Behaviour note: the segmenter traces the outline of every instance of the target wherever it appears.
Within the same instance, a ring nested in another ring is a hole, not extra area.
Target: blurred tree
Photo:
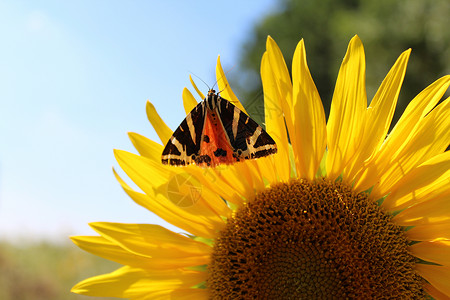
[[[263,121],[262,106],[262,89],[259,75],[260,61],[265,48],[267,35],[272,35],[282,51],[289,69],[291,68],[293,52],[300,39],[304,37],[309,67],[324,104],[327,116],[339,67],[345,54],[347,44],[354,35],[358,34],[364,44],[366,55],[366,87],[369,102],[396,59],[405,49],[413,48],[394,119],[397,120],[409,101],[424,88],[443,75],[450,73],[450,0],[401,0],[397,1],[387,0],[372,1],[356,0],[282,0],[279,10],[261,20],[256,26],[252,35],[243,47],[242,54],[241,69],[233,85],[237,87],[239,94],[249,108],[249,112],[259,121]]]

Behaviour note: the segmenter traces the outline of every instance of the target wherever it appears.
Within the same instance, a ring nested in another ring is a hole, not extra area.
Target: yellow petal
[[[186,113],[186,115],[190,113],[194,107],[198,104],[196,100],[189,90],[186,88],[184,88],[183,91],[182,95],[184,108]]]
[[[275,158],[273,157],[277,154],[273,155],[272,155],[256,159],[248,163],[256,163],[257,169],[259,170],[261,177],[262,180],[270,185],[271,184],[275,184],[280,181],[279,180],[276,167],[275,164]]]
[[[403,144],[405,140],[407,140],[410,134],[417,126],[420,120],[428,114],[435,106],[447,90],[450,84],[450,74],[437,80],[425,89],[411,101],[388,137],[385,147],[389,149],[396,149],[396,146]]]
[[[217,199],[217,195],[221,197],[220,201],[225,200],[240,206],[243,202],[242,198],[247,192],[243,184],[234,184],[237,182],[241,183],[238,176],[239,174],[231,172],[227,173],[223,170],[229,168],[226,166],[219,166],[215,168],[200,168],[196,166],[189,166],[189,171],[201,184],[207,190],[214,193],[216,195],[207,201],[209,202],[213,202],[209,200]],[[228,214],[221,214],[224,216]]]
[[[211,251],[211,247],[207,245],[171,231],[161,226],[152,224],[130,224],[106,222],[95,222],[90,224],[91,227],[103,236],[131,252],[139,255],[151,257],[171,257],[178,258],[187,255],[193,255],[202,256],[209,255]]]
[[[132,298],[129,299],[131,300],[163,300],[170,299],[170,294],[174,291],[172,290],[162,290],[164,291],[159,290],[158,291],[154,291],[147,293],[144,295],[135,296]]]
[[[413,206],[407,209],[396,215],[393,219],[394,222],[400,225],[407,226],[412,226],[430,224],[438,224],[443,223],[450,222],[450,201],[448,201],[450,194],[450,190],[446,189],[448,190],[437,197],[433,198],[429,200]]]
[[[277,145],[278,150],[276,154],[272,155],[274,162],[274,167],[278,176],[280,181],[288,181],[290,177],[290,167],[288,147],[288,140],[284,115],[281,103],[283,100],[280,94],[272,67],[269,61],[269,54],[266,52],[263,56],[261,64],[261,75],[264,93],[264,101],[266,130],[269,135],[273,138]]]
[[[84,250],[93,254],[118,263],[134,267],[153,269],[172,269],[202,265],[209,263],[209,255],[197,255],[178,251],[172,249],[168,250],[168,254],[160,257],[155,255],[154,259],[147,255],[143,255],[132,251],[116,241],[110,238],[109,240],[101,236],[79,236],[75,237],[71,237],[72,241],[79,247]]]
[[[379,180],[382,175],[386,173],[386,169],[392,167],[392,165],[398,157],[400,151],[404,150],[406,144],[411,141],[412,133],[417,133],[417,128],[421,122],[420,122],[430,111],[442,97],[450,84],[450,76],[445,76],[436,81],[425,89],[411,101],[395,126],[383,144],[379,152],[367,162],[366,166],[362,171],[361,177],[355,185],[355,190],[365,190],[375,185]]]
[[[250,180],[249,173],[257,176],[261,176],[265,178],[273,178],[274,174],[273,168],[267,159],[262,158],[255,161],[247,162],[240,164],[236,164],[236,169],[237,173],[233,174],[227,173],[227,176],[233,176],[229,178],[229,182],[234,183],[240,181],[240,174],[246,174],[245,178],[246,178],[248,182],[243,182],[242,185],[249,188],[243,189],[244,193],[240,193],[244,198],[248,199],[254,195],[253,187],[257,187],[251,184],[253,183],[261,186],[260,178],[257,179],[253,176],[250,178],[256,180]],[[216,77],[219,88],[222,97],[232,103],[245,113],[248,114],[245,109],[232,90],[228,82],[220,62],[220,55],[217,60],[216,69]],[[234,175],[238,174],[237,177]]]
[[[198,223],[195,218],[191,219],[179,215],[179,210],[173,210],[162,204],[160,200],[161,197],[154,197],[152,198],[145,194],[137,192],[130,188],[118,175],[114,170],[114,175],[119,182],[126,193],[138,204],[142,206],[157,215],[164,220],[177,227],[198,236],[204,236],[204,234],[210,235],[203,225]],[[157,199],[155,202],[155,198]]]
[[[218,179],[215,184],[221,184],[220,189],[212,182],[208,182],[208,180],[202,176],[194,175],[198,173],[184,172],[182,173],[170,178],[168,187],[172,190],[172,193],[176,193],[179,198],[182,194],[185,201],[202,201],[210,210],[215,212],[218,216],[227,218],[231,215],[231,211],[223,199],[236,203],[236,201],[239,197],[234,191],[229,191],[231,186]],[[173,190],[172,188],[173,184],[170,186],[170,182],[176,179],[178,180]],[[185,208],[195,214],[195,207],[192,211],[190,207]],[[196,166],[192,166],[192,168],[199,168]]]
[[[180,168],[168,166],[166,168],[177,174],[183,174],[175,176],[181,176],[186,179],[192,179],[192,183],[194,183],[194,188],[200,188],[201,195],[206,199],[210,206],[222,216],[227,216],[229,213],[229,209],[225,204],[223,200],[229,201],[237,205],[242,204],[242,197],[247,197],[250,192],[249,189],[253,189],[252,184],[248,185],[246,181],[242,177],[242,171],[237,171],[236,167],[240,164],[234,165],[222,165],[215,168],[201,168],[195,165],[191,165]],[[170,179],[173,180],[173,175]]]
[[[147,257],[142,256],[131,253],[123,248],[112,242],[100,236],[76,236],[70,238],[77,246],[86,251],[93,254],[104,258],[121,264],[126,265],[145,268],[151,266],[150,261]]]
[[[183,299],[187,299],[192,300],[190,299],[200,300],[205,299],[205,300],[209,299],[209,292],[207,289],[191,288],[176,288],[178,289],[151,292],[146,295],[142,297],[135,297],[130,300],[161,300],[174,299],[178,300]]]
[[[436,197],[448,190],[450,183],[450,152],[447,151],[430,159],[407,174],[395,185],[391,189],[392,191],[382,203],[386,210],[390,211],[402,209],[413,204],[418,204],[422,202],[427,201],[431,198]]]
[[[216,231],[224,226],[223,219],[218,211],[226,209],[225,203],[222,203],[222,207],[218,210],[207,203],[202,194],[202,187],[194,177],[188,173],[184,172],[182,168],[168,167],[140,156],[123,151],[115,150],[114,152],[118,162],[121,167],[134,183],[148,195],[161,204],[181,217],[193,220],[197,223],[201,224],[206,231],[207,237],[212,237]],[[178,202],[182,200],[184,201],[182,205]],[[220,205],[220,201],[215,202]]]
[[[203,94],[198,88],[193,80],[191,75],[190,74],[189,78],[192,85],[200,97],[201,99],[205,99],[205,96]]]
[[[159,115],[156,110],[152,103],[149,101],[147,101],[146,110],[148,119],[152,125],[159,137],[162,143],[165,144],[169,139],[172,136],[173,132],[165,123]]]
[[[222,97],[228,100],[236,106],[242,111],[247,114],[248,114],[245,109],[232,90],[228,82],[220,62],[220,55],[217,60],[216,71],[216,77],[219,88]],[[257,168],[260,172],[256,172],[256,175],[260,175],[265,178],[270,182],[273,180],[271,179],[276,180],[272,164],[269,162],[272,160],[265,158],[261,158],[255,161],[246,162],[244,168],[249,168],[248,170],[254,175]],[[247,189],[243,189],[244,193],[240,192],[240,193],[244,198],[248,199],[253,194]],[[229,179],[230,182],[239,182],[239,177],[234,176],[237,174],[227,174],[227,176],[233,175]],[[247,190],[251,193],[246,193]],[[238,181],[234,181],[235,178]]]
[[[153,141],[137,133],[131,132],[129,132],[128,135],[134,146],[139,153],[141,155],[155,161],[161,161],[161,157],[164,146]]]
[[[278,97],[267,99],[265,96],[265,115],[267,128],[270,129],[268,118],[268,114],[272,119],[276,116],[275,112],[281,110],[283,114],[278,116],[279,120],[274,123],[276,133],[283,142],[286,149],[281,152],[280,151],[279,160],[276,164],[277,168],[282,161],[283,165],[281,172],[277,172],[281,180],[289,180],[291,174],[293,174],[291,167],[289,151],[286,128],[288,132],[294,133],[293,112],[294,114],[292,93],[293,88],[290,76],[283,56],[281,51],[273,39],[269,35],[266,41],[266,52],[263,56],[261,67],[261,75],[264,84],[264,75],[262,72],[265,68],[269,68],[272,75],[272,79],[268,76],[266,81],[269,81],[269,88],[274,85],[276,92],[271,94]],[[294,135],[292,136],[290,142],[295,148],[297,140]],[[289,173],[285,175],[286,170],[284,168],[287,163]],[[262,65],[265,60],[269,67],[264,67]],[[266,107],[270,104],[269,108]]]
[[[248,114],[245,109],[232,90],[230,85],[229,84],[222,67],[221,64],[220,59],[220,55],[217,60],[216,69],[216,78],[220,93],[223,98],[229,101],[237,107],[242,111],[248,115]]]
[[[85,295],[101,297],[111,297],[132,298],[145,296],[152,292],[165,291],[172,291],[179,288],[188,288],[202,282],[206,279],[206,273],[194,271],[188,271],[179,269],[175,270],[147,270],[125,266],[111,273],[89,278],[79,283],[72,288],[72,292]]]
[[[211,251],[211,247],[203,243],[195,241],[179,234],[177,234],[157,225],[141,224],[124,224],[116,223],[96,222],[89,225],[103,236],[114,243],[133,254],[149,258],[153,269],[160,268],[167,269],[203,265],[208,263],[210,259],[209,256]]]
[[[246,197],[246,198],[254,194],[253,179],[249,169],[249,165],[245,163],[239,163],[232,165],[225,165],[221,170],[221,177],[222,181],[227,182],[229,186],[234,186],[238,190],[242,191],[242,195]]]
[[[273,74],[273,78],[275,82],[278,92],[279,98],[274,100],[277,105],[282,109],[287,127],[289,132],[294,132],[293,119],[293,107],[292,94],[293,88],[291,80],[288,69],[281,51],[278,46],[272,38],[269,35],[266,41],[266,50],[268,62],[270,64],[270,68]]]
[[[367,120],[365,126],[364,134],[358,152],[356,152],[350,163],[346,168],[344,173],[350,182],[354,182],[356,173],[361,169],[363,162],[379,150],[388,132],[394,113],[401,86],[405,75],[407,64],[411,50],[407,50],[399,57],[385,78],[366,111],[366,116]]]
[[[250,195],[250,193],[254,194],[252,185],[247,182],[246,171],[243,171],[242,167],[242,163],[231,165],[220,165],[215,168],[201,168],[195,165],[191,165],[184,167],[165,167],[168,169],[179,174],[185,174],[183,175],[177,175],[192,179],[196,186],[197,182],[198,182],[201,194],[204,199],[206,199],[210,206],[222,216],[227,216],[229,208],[225,204],[223,200],[229,201],[237,205],[243,204],[243,197],[245,198]]]
[[[448,267],[431,265],[421,264],[416,264],[416,269],[420,275],[439,291],[444,294],[448,297],[450,297],[450,281],[448,280],[450,277],[450,268]]]
[[[384,157],[391,163],[384,169],[382,174],[380,174],[379,183],[372,191],[372,196],[376,199],[389,193],[390,189],[409,172],[417,166],[438,154],[444,152],[447,147],[450,140],[450,99],[447,99],[430,112],[427,116],[422,119],[411,135],[409,141],[400,146],[396,152],[391,153],[389,157]]]
[[[442,223],[438,224],[434,224],[418,225],[407,231],[404,233],[408,236],[409,240],[418,241],[431,241],[445,239],[450,239],[450,223]]]
[[[191,174],[195,178],[204,186],[209,187],[205,189],[202,187],[202,193],[204,196],[216,210],[223,209],[219,212],[222,216],[226,216],[229,214],[228,207],[225,206],[223,201],[221,198],[218,202],[213,199],[218,199],[217,194],[228,201],[230,201],[238,205],[242,204],[242,196],[236,193],[240,191],[235,184],[230,185],[225,183],[215,174],[215,170],[209,169],[202,169],[195,166],[190,166],[183,169],[189,174]],[[129,133],[130,138],[138,152],[143,156],[155,161],[159,164],[161,160],[161,154],[163,150],[163,146],[136,133]],[[235,174],[242,174],[242,172],[227,174],[226,177],[235,181],[240,180]],[[205,194],[211,194],[212,190],[216,195],[209,197]],[[143,205],[142,201],[137,204]]]
[[[248,169],[250,173],[250,175],[252,179],[254,191],[259,192],[265,189],[265,187],[264,176],[266,172],[261,170],[259,166],[263,164],[258,164],[258,161],[262,163],[261,159],[256,159],[258,160],[247,160],[246,163],[248,165]],[[273,174],[273,169],[272,172]]]
[[[153,191],[153,187],[157,187],[166,183],[167,183],[167,178],[170,174],[170,171],[161,163],[157,163],[146,158],[121,150],[114,150],[114,153],[118,162],[121,167],[134,182],[144,190],[147,194],[152,193]],[[173,171],[174,172],[178,171],[175,168]]]
[[[340,69],[336,84],[327,125],[327,136],[328,152],[326,165],[327,171],[327,177],[333,180],[337,178],[348,163],[359,150],[359,146],[364,133],[365,119],[365,111],[367,104],[367,100],[365,86],[365,56],[363,46],[359,38],[356,36],[350,41],[347,52]]]
[[[210,299],[209,291],[206,289],[177,289],[170,293],[171,299],[184,300],[189,300],[193,299],[200,300],[205,300]]]
[[[432,262],[443,265],[450,266],[450,240],[445,241],[424,241],[410,246],[410,250],[413,255],[426,261]]]
[[[294,55],[292,65],[293,97],[293,118],[295,134],[291,136],[291,140],[296,139],[295,146],[293,150],[297,167],[297,174],[302,178],[313,180],[316,174],[325,151],[326,145],[326,121],[323,106],[318,92],[307,65],[305,48],[303,38],[297,46]]]
[[[264,186],[264,180],[260,177],[265,175],[265,172],[261,172],[258,166],[265,161],[262,158],[254,160],[249,160],[230,165],[222,165],[213,169],[209,168],[204,169],[204,174],[208,174],[209,181],[201,182],[210,187],[211,190],[217,190],[217,188],[226,188],[228,192],[220,195],[222,198],[239,206],[244,202],[244,199],[249,200],[253,199],[255,196],[255,190],[261,190]]]
[[[378,149],[381,145],[389,129],[392,118],[393,117],[397,101],[404,78],[408,61],[410,56],[411,51],[410,49],[403,52],[399,57],[385,78],[370,104],[367,110],[368,118],[368,123],[366,128],[372,128],[372,139],[376,140],[376,146],[372,148]]]
[[[434,286],[427,283],[424,286],[425,291],[432,297],[437,300],[446,300],[450,299],[450,296],[446,295],[434,287]]]

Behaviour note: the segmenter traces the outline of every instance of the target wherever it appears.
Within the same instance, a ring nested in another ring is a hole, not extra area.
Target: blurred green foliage
[[[255,27],[247,42],[243,45],[241,67],[233,83],[233,87],[237,86],[238,93],[243,100],[252,116],[262,121],[262,91],[259,72],[261,58],[264,51],[267,36],[271,35],[282,51],[289,69],[291,68],[293,52],[300,39],[304,38],[309,68],[323,101],[326,114],[328,114],[337,74],[349,41],[356,33],[361,39],[365,48],[367,65],[366,70],[367,93],[369,102],[398,56],[408,48],[413,48],[394,120],[398,118],[410,100],[428,85],[443,75],[450,73],[450,0],[380,0],[376,1],[354,0],[282,0],[279,9],[261,20]]]
[[[119,265],[114,263],[82,251],[74,245],[68,243],[63,245],[58,245],[47,242],[42,242],[30,243],[28,242],[11,244],[7,242],[0,242],[0,300],[82,300],[95,299],[91,297],[77,295],[70,292],[71,287],[78,282],[89,277],[111,272],[116,269]],[[112,298],[101,298],[104,299],[114,299]]]

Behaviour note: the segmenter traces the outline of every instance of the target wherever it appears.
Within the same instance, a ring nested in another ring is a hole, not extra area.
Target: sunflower
[[[261,65],[261,74],[264,92],[266,130],[278,144],[278,154],[217,168],[171,167],[160,164],[163,145],[131,132],[130,138],[139,154],[116,150],[115,155],[119,165],[140,190],[134,190],[115,172],[116,177],[127,194],[136,202],[183,231],[177,233],[157,225],[96,222],[89,225],[100,235],[72,237],[74,243],[86,251],[124,265],[116,271],[84,280],[73,287],[73,292],[85,295],[119,297],[134,299],[218,299],[381,298],[425,298],[448,299],[450,291],[450,151],[446,151],[450,138],[450,100],[446,99],[438,104],[450,84],[450,75],[434,82],[412,100],[393,129],[388,133],[409,57],[410,49],[401,54],[385,78],[368,107],[365,85],[365,53],[360,40],[356,35],[350,42],[339,72],[327,123],[319,95],[307,65],[304,42],[300,41],[294,53],[291,77],[280,50],[272,38],[268,38]],[[152,104],[147,103],[147,115],[162,143],[166,143],[173,132],[160,117]],[[216,70],[221,96],[245,111],[228,84],[219,59]],[[182,94],[186,113],[198,103],[185,88]],[[192,81],[200,98],[204,97]]]

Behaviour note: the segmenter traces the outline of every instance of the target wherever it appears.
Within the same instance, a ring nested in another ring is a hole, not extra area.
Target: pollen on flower
[[[270,298],[268,299],[331,298],[341,299],[350,298],[376,299],[385,297],[407,299],[424,297],[422,278],[414,272],[414,258],[408,251],[408,242],[401,228],[390,222],[390,217],[364,194],[356,194],[347,186],[325,180],[313,183],[302,180],[296,180],[286,184],[279,184],[261,193],[252,201],[241,207],[219,235],[214,246],[207,284],[212,299]]]

